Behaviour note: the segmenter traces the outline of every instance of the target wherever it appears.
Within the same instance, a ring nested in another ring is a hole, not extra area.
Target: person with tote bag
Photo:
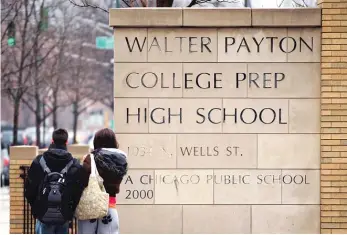
[[[78,234],[119,234],[119,220],[116,205],[116,194],[118,194],[120,190],[120,185],[128,169],[126,154],[122,151],[118,149],[119,145],[116,139],[115,133],[111,130],[106,128],[96,132],[94,139],[94,151],[86,156],[83,162],[83,167],[86,175],[85,178],[89,180],[87,188],[85,189],[83,193],[75,214],[78,220]]]

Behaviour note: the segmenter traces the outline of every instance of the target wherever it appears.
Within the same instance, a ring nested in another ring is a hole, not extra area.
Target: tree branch
[[[109,13],[109,11],[108,10],[96,5],[93,5],[87,2],[87,0],[81,0],[82,4],[81,6],[81,4],[77,4],[74,0],[69,0],[69,2],[78,7],[91,7],[97,9],[99,9],[107,13]]]
[[[36,112],[35,108],[25,99],[23,98],[21,99],[22,101],[29,109],[31,111],[34,113]]]

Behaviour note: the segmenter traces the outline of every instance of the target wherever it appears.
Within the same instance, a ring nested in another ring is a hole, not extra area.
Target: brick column
[[[322,9],[322,31],[321,84],[321,169],[321,233],[347,233],[347,0],[324,0],[319,3]]]
[[[37,156],[38,152],[37,147],[29,146],[17,146],[10,148],[10,234],[19,234],[23,233],[24,223],[24,218],[23,214],[24,206],[23,195],[24,189],[23,180],[20,176],[20,174],[24,173],[20,170],[20,166],[30,166],[33,159]]]

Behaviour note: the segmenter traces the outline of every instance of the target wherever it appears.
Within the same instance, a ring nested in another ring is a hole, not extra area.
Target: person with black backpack
[[[25,185],[25,196],[31,207],[32,213],[36,221],[36,234],[69,234],[69,223],[73,218],[76,209],[84,189],[88,183],[84,179],[82,166],[77,159],[73,158],[71,154],[67,151],[68,134],[66,130],[62,129],[58,129],[53,132],[52,139],[52,143],[47,151],[35,158],[32,163],[28,173]]]

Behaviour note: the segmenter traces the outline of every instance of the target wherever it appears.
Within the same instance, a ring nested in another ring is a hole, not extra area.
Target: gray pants
[[[79,220],[78,223],[78,233],[81,234],[119,234],[119,219],[117,210],[113,208],[109,208],[108,214],[107,216],[100,219],[88,220]]]

